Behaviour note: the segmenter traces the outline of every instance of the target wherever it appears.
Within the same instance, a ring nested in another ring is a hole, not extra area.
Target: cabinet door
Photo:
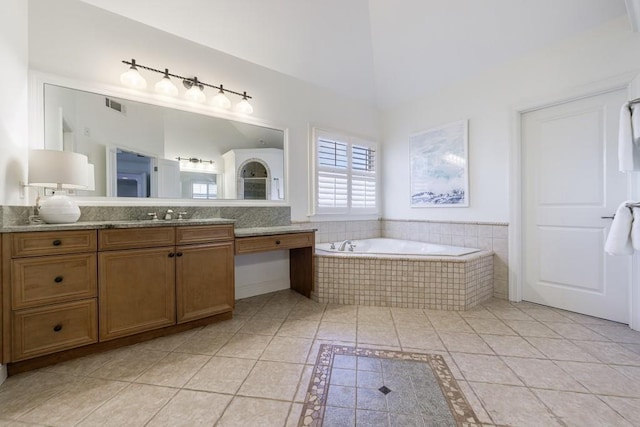
[[[220,243],[177,247],[176,268],[177,318],[179,323],[231,311],[234,305],[234,249],[233,242]]]
[[[175,324],[175,276],[174,247],[164,247],[162,248],[127,250],[99,253],[98,263],[99,267],[99,276],[100,340],[103,341]]]

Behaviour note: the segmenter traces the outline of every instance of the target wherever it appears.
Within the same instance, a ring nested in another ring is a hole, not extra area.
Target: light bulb
[[[133,88],[138,89],[145,89],[147,86],[147,82],[140,74],[137,70],[135,63],[135,59],[132,59],[130,69],[125,72],[120,76],[120,80],[123,85]]]
[[[165,69],[164,77],[159,81],[155,85],[155,91],[160,94],[173,97],[178,95],[178,89],[173,83],[170,79],[168,73],[168,69]]]
[[[220,85],[220,89],[217,95],[212,98],[211,103],[212,106],[225,109],[229,109],[231,106],[231,102],[228,97],[224,94],[223,85]]]
[[[191,87],[187,90],[185,94],[185,98],[191,101],[198,103],[202,103],[206,100],[206,96],[204,95],[203,90],[200,85],[196,77],[191,81],[189,81]],[[189,80],[185,80],[186,83]]]
[[[236,111],[242,114],[252,114],[253,112],[253,108],[249,102],[248,101],[247,96],[245,91],[242,99],[236,106]]]

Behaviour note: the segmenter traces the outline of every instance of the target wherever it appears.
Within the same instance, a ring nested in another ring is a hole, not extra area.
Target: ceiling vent
[[[105,103],[106,107],[118,112],[122,114],[126,114],[126,110],[125,106],[121,103],[107,97],[105,99]]]

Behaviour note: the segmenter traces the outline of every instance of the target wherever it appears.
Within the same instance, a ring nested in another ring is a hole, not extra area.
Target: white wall
[[[28,60],[28,12],[27,3],[22,0],[3,0],[2,5],[2,13],[0,13],[0,55],[2,66],[2,77],[0,81],[0,135],[0,204],[25,204],[24,200],[20,198],[19,181],[26,181],[27,176],[26,167],[26,162],[28,143],[28,110],[27,106],[28,96],[27,64]]]
[[[0,13],[0,57],[2,61],[2,77],[0,81],[0,145],[0,204],[19,204],[24,201],[20,199],[19,181],[26,181],[26,162],[28,142],[28,110],[27,106],[28,98],[27,92],[28,88],[27,74],[28,54],[28,12],[27,3],[22,0],[3,0],[2,5],[2,13]],[[0,384],[6,379],[7,373],[6,366],[0,365]]]
[[[439,92],[384,114],[383,181],[384,217],[391,219],[414,219],[460,221],[486,221],[505,222],[509,220],[509,162],[514,110],[521,106],[538,104],[565,96],[571,96],[588,91],[592,83],[640,70],[640,34],[632,33],[627,17],[621,17],[597,29],[499,67],[474,79]],[[409,204],[409,134],[463,119],[469,119],[470,208],[410,209]]]
[[[308,187],[308,127],[310,122],[374,137],[378,135],[376,108],[360,102],[350,100],[298,80],[174,36],[83,3],[71,0],[29,0],[29,62],[32,69],[89,82],[119,86],[119,76],[127,68],[120,60],[135,58],[139,63],[159,68],[168,67],[173,74],[196,75],[203,81],[215,84],[223,83],[226,88],[239,91],[246,91],[253,96],[254,116],[267,122],[289,128],[289,158],[294,159],[289,166],[289,194],[293,220],[305,220],[307,212]],[[155,77],[146,73],[150,85],[155,84]]]

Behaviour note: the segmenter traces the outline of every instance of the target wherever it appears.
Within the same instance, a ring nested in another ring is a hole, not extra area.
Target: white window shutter
[[[348,179],[347,174],[343,173],[323,172],[319,172],[318,176],[317,201],[317,205],[319,209],[329,209],[333,208],[344,209],[348,208]]]
[[[353,175],[352,178],[351,201],[352,202],[351,207],[354,209],[376,210],[376,181],[375,176],[361,176]]]

